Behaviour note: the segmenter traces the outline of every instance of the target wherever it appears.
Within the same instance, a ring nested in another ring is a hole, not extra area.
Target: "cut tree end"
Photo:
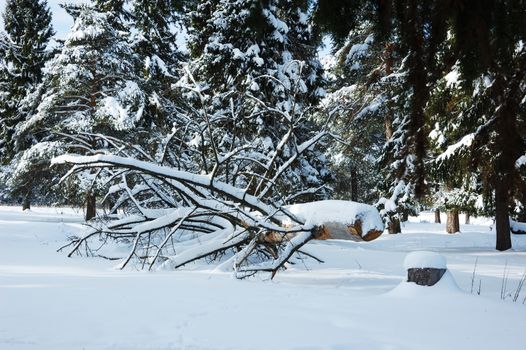
[[[445,257],[437,253],[425,251],[416,251],[418,252],[413,252],[407,255],[404,262],[404,266],[408,272],[407,282],[412,282],[422,286],[433,286],[440,280],[447,270],[447,265]]]

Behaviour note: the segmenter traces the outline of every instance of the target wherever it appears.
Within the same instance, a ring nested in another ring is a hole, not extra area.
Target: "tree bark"
[[[454,233],[460,232],[459,221],[459,213],[458,209],[452,209],[447,211],[447,213],[446,232],[451,234]]]
[[[351,200],[354,201],[358,201],[358,183],[357,172],[355,168],[353,166],[350,171],[351,177]]]
[[[26,210],[30,210],[30,193],[26,193],[24,196],[22,204],[22,210],[24,211]]]
[[[407,1],[407,37],[406,41],[409,49],[409,53],[407,57],[408,67],[408,72],[407,79],[412,89],[410,115],[410,122],[408,126],[408,138],[409,148],[414,156],[412,163],[412,168],[414,188],[414,193],[417,199],[422,198],[427,189],[425,180],[426,176],[426,171],[424,163],[424,159],[426,155],[427,141],[425,108],[428,100],[428,93],[427,74],[425,58],[425,38],[423,17],[418,12],[420,6],[418,1],[414,0]]]
[[[504,251],[509,249],[512,247],[511,240],[509,216],[508,202],[509,200],[508,183],[505,181],[498,181],[498,179],[496,183],[495,196],[495,204],[496,214],[495,218],[496,222],[496,249],[500,251]]]
[[[440,280],[447,270],[438,268],[408,268],[408,275],[407,282],[413,282],[418,285],[425,286],[432,286],[436,284]]]
[[[517,124],[520,102],[523,98],[521,86],[526,70],[526,59],[520,59],[519,64],[512,76],[507,80],[503,74],[497,75],[493,84],[494,100],[499,103],[495,129],[497,135],[496,142],[498,154],[495,165],[495,176],[494,183],[495,195],[496,249],[500,251],[509,250],[512,246],[511,241],[509,209],[510,197],[511,191],[516,184],[516,180],[514,180],[515,166],[515,162],[523,153],[524,141]]]
[[[393,216],[389,218],[391,219],[388,225],[388,230],[389,234],[396,234],[401,233],[401,225],[398,216]]]
[[[439,209],[435,209],[435,223],[441,223],[440,211]]]
[[[86,195],[86,207],[85,220],[88,221],[95,217],[96,215],[96,197],[93,193],[89,192]]]
[[[385,132],[386,140],[388,140],[392,137],[393,133],[392,108],[392,102],[388,100],[387,105],[387,110],[385,114],[384,119]],[[393,59],[394,43],[388,43],[385,48],[384,54],[385,66],[385,75],[388,76],[392,74]]]
[[[465,214],[465,224],[468,225],[470,224],[470,214],[471,213],[467,212]]]

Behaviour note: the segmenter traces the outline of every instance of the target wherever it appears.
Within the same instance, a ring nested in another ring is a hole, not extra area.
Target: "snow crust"
[[[404,266],[406,270],[412,268],[428,268],[447,269],[447,263],[445,257],[437,253],[429,251],[416,251],[408,254],[404,261]]]

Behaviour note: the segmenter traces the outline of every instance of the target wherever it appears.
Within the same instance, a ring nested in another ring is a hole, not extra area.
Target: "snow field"
[[[526,268],[526,236],[513,236],[514,251],[499,253],[494,250],[494,234],[489,230],[490,220],[473,218],[474,225],[461,225],[462,234],[450,235],[443,233],[444,225],[430,223],[433,214],[425,213],[405,224],[402,235],[384,235],[372,242],[320,241],[310,243],[305,249],[326,261],[323,265],[311,260],[298,261],[271,281],[264,275],[240,281],[203,263],[190,265],[179,271],[143,272],[132,268],[122,271],[113,269],[118,262],[84,257],[66,258],[64,253],[55,253],[56,249],[65,243],[68,236],[82,230],[82,213],[38,207],[27,213],[19,212],[17,208],[0,207],[0,350],[36,349],[63,350],[79,349],[311,349],[522,349],[525,343],[526,307],[522,303],[526,290],[522,291],[520,300],[514,303],[511,296]],[[405,281],[404,259],[409,251],[435,251],[446,257],[449,271],[434,287],[421,287]],[[503,277],[506,273],[508,297],[500,301]],[[481,296],[470,293],[475,268],[475,291],[481,280]]]

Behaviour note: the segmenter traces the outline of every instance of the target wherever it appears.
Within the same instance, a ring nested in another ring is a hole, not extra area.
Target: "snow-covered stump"
[[[412,282],[422,286],[433,286],[443,277],[447,270],[447,266],[445,257],[437,253],[425,251],[416,251],[418,252],[413,252],[407,255],[404,262],[404,266],[407,271],[407,282]]]

